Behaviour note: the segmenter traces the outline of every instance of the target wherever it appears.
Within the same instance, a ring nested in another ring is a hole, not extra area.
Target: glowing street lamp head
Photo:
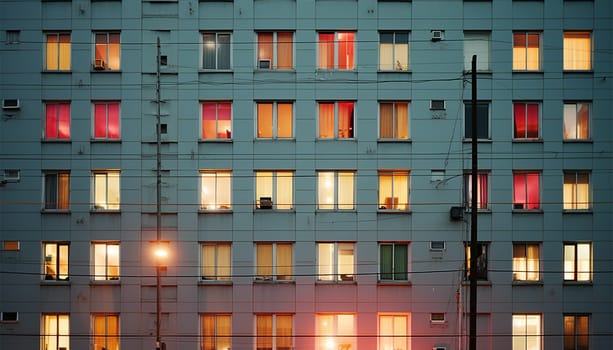
[[[168,253],[166,249],[162,247],[157,247],[154,253],[157,258],[162,259],[167,257],[168,255]]]

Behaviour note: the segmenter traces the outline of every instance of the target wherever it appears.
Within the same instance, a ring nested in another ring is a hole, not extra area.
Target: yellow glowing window
[[[69,71],[71,66],[71,51],[70,34],[66,33],[46,33],[46,58],[45,69],[51,71]]]

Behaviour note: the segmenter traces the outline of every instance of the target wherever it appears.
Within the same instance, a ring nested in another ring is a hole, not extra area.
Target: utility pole
[[[478,158],[477,148],[478,142],[477,127],[478,123],[477,102],[477,79],[476,68],[477,56],[473,54],[472,59],[471,77],[472,81],[472,94],[471,101],[472,111],[471,116],[472,120],[471,129],[472,160],[471,179],[471,224],[470,257],[470,267],[469,271],[470,283],[469,297],[470,299],[469,340],[469,350],[477,350],[477,255],[477,214]]]
[[[157,177],[156,182],[156,249],[159,249],[161,242],[161,226],[162,222],[161,217],[161,135],[161,115],[160,72],[160,62],[161,56],[160,39],[158,36],[157,41],[156,76],[156,151],[156,158],[157,162],[156,173]],[[156,350],[160,350],[163,348],[161,340],[161,266],[159,260],[156,260]]]

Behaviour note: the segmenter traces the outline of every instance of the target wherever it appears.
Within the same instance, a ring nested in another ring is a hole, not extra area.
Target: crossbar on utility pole
[[[470,249],[470,267],[469,271],[470,283],[469,297],[470,301],[469,338],[469,350],[477,350],[477,267],[477,208],[478,164],[477,142],[478,138],[477,131],[478,119],[477,106],[477,79],[476,68],[477,56],[473,54],[472,59],[471,77],[472,79],[472,91],[471,102],[472,110],[471,116],[472,120],[471,129],[472,160],[471,179],[471,226]]]
[[[156,158],[157,162],[156,173],[156,226],[156,249],[159,249],[161,242],[161,179],[161,110],[160,106],[161,102],[160,85],[160,61],[161,57],[160,48],[160,37],[157,38],[156,81],[156,138]],[[161,268],[159,260],[156,263],[156,349],[158,350],[162,349],[161,336]]]

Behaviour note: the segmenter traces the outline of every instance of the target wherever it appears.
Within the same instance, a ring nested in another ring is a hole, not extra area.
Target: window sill
[[[403,70],[382,70],[380,69],[376,72],[379,74],[391,74],[389,73],[396,74],[396,73],[403,74],[411,74],[412,72],[413,71],[409,69]]]
[[[525,143],[523,144],[534,143],[543,143],[543,139],[539,137],[540,138],[529,139],[531,138],[515,138],[511,141],[514,143],[519,143],[517,144]]]
[[[491,208],[478,208],[477,211],[478,214],[491,214],[492,212]],[[473,210],[469,207],[467,207],[465,211],[467,213],[471,213],[472,211]]]
[[[592,209],[563,209],[562,214],[567,215],[565,214],[572,215],[586,215],[584,214],[592,215],[593,213]]]
[[[273,279],[269,280],[263,279],[257,279],[257,278],[252,282],[255,284],[264,284],[262,285],[271,284],[295,284],[295,280],[277,280]]]
[[[412,143],[412,139],[400,139],[382,138],[378,138],[377,141],[379,143]]]
[[[585,144],[589,144],[593,143],[593,140],[590,138],[586,139],[564,139],[563,142],[565,144],[571,144],[576,143],[581,144],[581,143]]]
[[[233,213],[232,209],[204,209],[200,208],[198,213],[201,214],[231,214]]]
[[[41,73],[44,74],[70,74],[73,72],[70,70],[42,70]]]
[[[71,210],[69,209],[41,209],[41,214],[52,214],[69,215],[71,214]]]
[[[218,73],[225,74],[230,73],[230,74],[234,73],[232,69],[199,69],[199,73],[210,74],[220,74]]]
[[[543,210],[541,209],[512,209],[512,213],[515,214],[543,214]]]
[[[89,72],[97,74],[99,73],[102,74],[109,74],[118,73],[122,73],[122,71],[121,69],[117,70],[110,70],[106,69],[102,70],[91,69],[91,71]]]
[[[317,285],[357,285],[357,281],[353,280],[341,281],[336,281],[338,280],[332,281],[318,280],[314,283]]]
[[[563,283],[564,286],[586,286],[590,287],[593,286],[593,281],[580,281],[568,280],[564,280]]]
[[[199,285],[216,286],[231,286],[233,285],[233,281],[229,280],[213,280],[203,279],[201,278],[198,282]]]
[[[392,209],[388,209],[378,208],[377,210],[377,214],[386,214],[405,215],[411,215],[413,211],[409,210],[404,210]]]
[[[117,286],[121,285],[121,281],[118,279],[114,280],[92,280],[90,281],[90,285],[94,286]]]
[[[121,214],[121,209],[113,210],[95,209],[90,209],[90,214]]]
[[[532,74],[543,75],[545,71],[541,70],[513,70],[512,73],[515,74],[521,75]]]
[[[487,70],[477,70],[476,74],[477,72],[478,76],[479,74],[484,75],[492,75],[493,73],[494,72],[490,69],[485,69]],[[464,70],[463,73],[464,75],[468,75],[472,74],[472,71],[470,70]]]
[[[490,138],[486,139],[477,139],[477,142],[480,143],[493,143],[493,140]],[[464,138],[463,141],[463,143],[472,143],[472,139],[470,138]]]
[[[478,286],[490,287],[493,285],[491,281],[487,280],[478,280],[477,283]],[[463,286],[468,286],[470,285],[470,281],[468,279],[464,279],[462,283]]]
[[[269,72],[278,73],[296,73],[296,69],[294,68],[287,69],[271,68],[256,68],[258,67],[254,68],[254,72],[261,73],[271,73]]]
[[[534,281],[514,280],[513,279],[512,285],[515,286],[535,286],[540,287],[544,285],[544,283],[542,280]]]
[[[51,279],[53,280],[42,280],[40,283],[41,286],[69,286],[71,285],[71,281],[67,280],[55,280]]]
[[[357,213],[357,211],[354,207],[353,209],[316,209],[315,213]]]
[[[119,139],[95,139],[93,138],[89,140],[92,143],[112,143],[121,144],[123,140]]]
[[[198,142],[201,143],[233,143],[233,139],[199,139]]]
[[[593,75],[594,71],[591,69],[589,70],[563,70],[563,72],[566,76],[566,74],[573,75]]]
[[[73,140],[69,139],[47,139],[43,138],[42,140],[41,138],[41,143],[58,144],[71,144]]]
[[[264,208],[255,208],[253,212],[256,213],[280,213],[295,214],[295,210],[294,208],[288,209]]]
[[[377,282],[377,286],[401,286],[403,287],[412,286],[412,282],[408,281],[394,281],[380,280]]]
[[[272,141],[279,142],[277,141],[286,142],[296,142],[296,138],[295,137],[287,138],[272,137],[266,138],[260,138],[256,137],[254,140],[254,142],[267,141]]]
[[[336,137],[332,138],[316,138],[315,142],[332,142],[336,141],[345,142],[354,141],[352,142],[357,142],[357,139],[355,138],[341,138]]]

